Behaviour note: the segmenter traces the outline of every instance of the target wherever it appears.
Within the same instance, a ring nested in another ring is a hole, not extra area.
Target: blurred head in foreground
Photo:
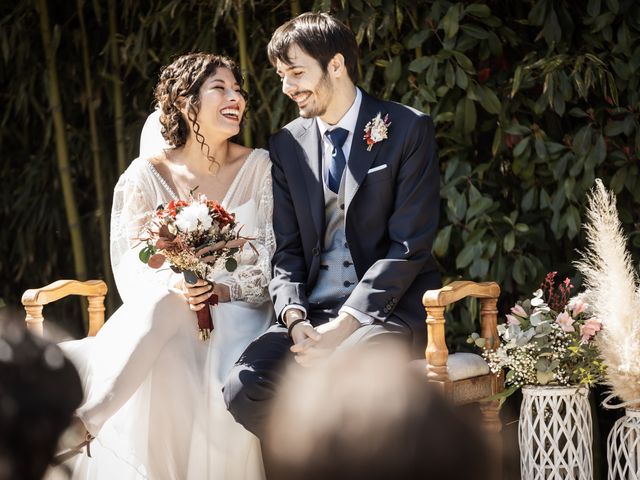
[[[55,452],[59,437],[70,423],[71,416],[82,400],[82,390],[80,380],[75,369],[57,346],[27,332],[23,322],[8,319],[0,313],[0,480],[29,480],[42,478]]]
[[[446,480],[488,479],[488,450],[479,433],[459,417],[439,394],[428,385],[423,375],[408,368],[408,358],[395,348],[378,346],[346,350],[335,355],[321,367],[295,372],[289,371],[279,396],[275,402],[269,430],[270,436],[266,445],[274,479],[337,480],[427,479]]]

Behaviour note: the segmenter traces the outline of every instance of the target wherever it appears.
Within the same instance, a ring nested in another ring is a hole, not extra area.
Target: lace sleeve
[[[110,248],[112,267],[118,291],[123,301],[134,296],[143,287],[153,284],[167,288],[171,288],[180,277],[166,266],[156,270],[150,268],[139,260],[139,252],[144,246],[140,240],[146,226],[150,220],[159,200],[152,187],[144,182],[141,166],[135,160],[119,179],[114,190],[111,218],[110,239]]]
[[[232,274],[221,279],[220,283],[226,284],[229,288],[232,301],[241,300],[250,303],[262,303],[269,300],[268,285],[271,279],[271,259],[275,249],[275,239],[273,231],[272,218],[273,209],[272,186],[270,169],[267,169],[259,189],[256,193],[257,229],[251,242],[257,253],[249,246],[245,246],[241,254],[238,268]]]

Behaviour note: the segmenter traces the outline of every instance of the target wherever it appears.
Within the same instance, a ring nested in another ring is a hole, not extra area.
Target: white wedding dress
[[[270,164],[267,150],[253,150],[239,171],[222,203],[236,218],[258,253],[245,245],[236,272],[221,274],[218,280],[229,285],[233,301],[210,307],[215,328],[209,341],[200,341],[195,315],[179,292],[171,289],[179,275],[167,268],[153,270],[138,260],[139,238],[150,214],[158,205],[177,198],[170,187],[148,160],[142,157],[135,159],[121,177],[115,189],[111,230],[111,251],[114,274],[123,305],[109,319],[96,337],[62,343],[63,347],[80,370],[85,384],[85,402],[77,412],[96,439],[91,443],[92,459],[83,454],[72,463],[73,478],[121,480],[134,479],[263,479],[264,475],[259,440],[237,423],[226,410],[221,391],[225,376],[248,344],[266,330],[273,320],[273,308],[268,296],[267,286],[270,279],[270,262],[275,246],[272,228],[272,202]]]

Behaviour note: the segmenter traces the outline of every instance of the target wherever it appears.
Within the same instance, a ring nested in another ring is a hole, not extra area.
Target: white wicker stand
[[[541,386],[531,386],[522,388],[523,397],[519,421],[519,436],[521,475],[522,480],[593,480],[592,442],[592,422],[587,389],[575,387]]]
[[[627,408],[625,416],[617,420],[609,434],[607,443],[608,477],[609,480],[640,480],[640,408]]]

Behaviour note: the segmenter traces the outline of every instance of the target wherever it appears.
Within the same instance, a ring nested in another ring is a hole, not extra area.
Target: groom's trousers
[[[280,324],[275,324],[256,340],[250,344],[229,373],[223,389],[224,399],[230,412],[238,422],[264,441],[272,403],[276,391],[288,367],[294,363],[294,354],[289,350],[293,343],[287,332],[287,328]],[[345,346],[364,343],[371,344],[393,341],[399,341],[410,347],[412,336],[411,331],[407,325],[392,315],[385,323],[379,322],[361,327],[344,342]],[[309,319],[314,326],[324,323],[335,316],[332,311],[309,312]],[[296,364],[293,368],[306,368]]]

